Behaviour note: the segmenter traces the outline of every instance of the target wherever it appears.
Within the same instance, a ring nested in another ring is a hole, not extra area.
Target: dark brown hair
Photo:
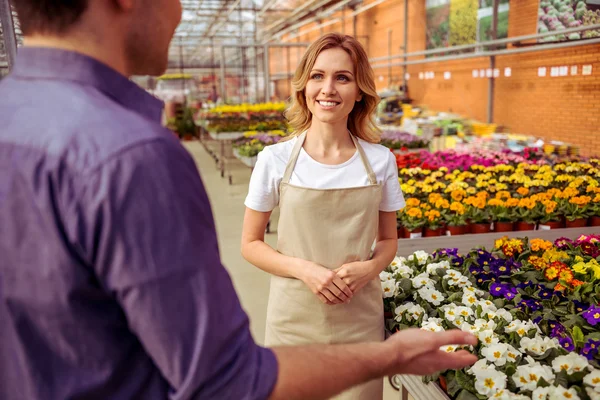
[[[25,35],[38,34],[61,34],[77,23],[88,7],[88,0],[18,0],[13,3],[19,18],[21,29]]]
[[[373,114],[380,100],[376,90],[373,70],[369,62],[367,54],[362,45],[353,36],[331,33],[323,36],[310,45],[299,64],[292,81],[293,90],[291,105],[285,114],[293,131],[292,136],[301,134],[311,126],[312,115],[307,106],[304,92],[312,69],[320,53],[326,49],[340,48],[348,53],[353,63],[358,86],[362,95],[362,100],[356,103],[348,118],[348,128],[352,134],[368,142],[375,143],[380,143],[380,132],[373,120]]]

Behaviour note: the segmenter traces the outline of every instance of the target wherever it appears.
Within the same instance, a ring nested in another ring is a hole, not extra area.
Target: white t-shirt
[[[249,192],[245,201],[246,207],[261,212],[270,212],[279,204],[279,185],[283,176],[297,138],[266,147],[259,155],[249,183]],[[302,148],[298,158],[289,183],[297,186],[318,189],[331,189],[367,186],[369,182],[367,173],[358,151],[346,162],[336,165],[328,165],[317,162]],[[398,179],[398,171],[395,156],[388,148],[358,139],[369,161],[376,176],[378,183],[383,184],[382,199],[379,207],[379,211],[390,212],[402,209],[405,203]]]

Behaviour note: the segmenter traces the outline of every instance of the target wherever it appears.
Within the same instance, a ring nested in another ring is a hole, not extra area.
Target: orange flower
[[[459,215],[463,215],[465,213],[465,209],[462,203],[457,202],[453,202],[450,206],[450,210],[455,212]]]
[[[416,207],[420,205],[421,203],[419,199],[415,198],[410,198],[406,200],[406,206],[409,207]]]
[[[566,288],[561,284],[559,283],[558,282],[554,288],[554,291],[564,291]]]
[[[548,200],[543,203],[545,205],[546,209],[546,214],[550,214],[554,212],[556,210],[557,204],[555,201],[552,201]]]
[[[448,209],[450,206],[450,204],[448,200],[441,198],[442,199],[438,199],[435,203],[435,207],[439,209]]]
[[[544,268],[546,263],[545,263],[544,259],[538,256],[533,255],[528,258],[528,262],[532,264],[536,269],[541,270]]]
[[[410,217],[415,218],[422,218],[423,215],[421,210],[418,208],[412,208],[407,211],[407,215]]]
[[[507,207],[515,207],[519,205],[519,199],[513,198],[508,198],[510,199],[506,200],[506,203],[505,203]]]
[[[531,248],[533,251],[548,250],[552,248],[552,243],[548,241],[541,239],[531,239],[530,242]]]
[[[454,201],[461,201],[466,195],[466,191],[462,189],[457,189],[453,191],[452,190],[451,196]]]
[[[577,197],[574,197],[569,200],[569,203],[581,206],[587,205],[592,200],[590,196],[581,196]]]
[[[504,201],[503,201],[499,199],[491,199],[488,201],[488,205],[494,207],[504,207],[505,205]]]
[[[496,194],[496,198],[502,200],[507,200],[511,198],[512,197],[510,192],[508,191],[501,191]]]
[[[525,196],[529,194],[529,189],[525,187],[521,187],[517,189],[517,193],[521,195],[521,196]]]
[[[441,216],[441,214],[436,210],[430,210],[425,213],[425,215],[431,223],[432,222],[434,221]]]
[[[571,282],[571,284],[574,288],[580,286],[584,284],[584,282],[580,280],[574,279]]]
[[[573,281],[574,277],[573,272],[569,269],[564,269],[559,272],[559,280],[562,280],[569,284]]]

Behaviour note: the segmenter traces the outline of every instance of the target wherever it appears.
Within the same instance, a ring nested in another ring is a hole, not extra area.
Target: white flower
[[[463,276],[460,272],[453,269],[447,269],[444,278],[447,278],[458,279]]]
[[[396,268],[395,273],[399,275],[400,275],[401,278],[410,278],[414,275],[414,270],[408,266],[404,264],[401,265]]]
[[[484,330],[486,331],[481,331],[477,333],[477,336],[480,342],[485,346],[490,346],[499,342],[499,339],[495,333],[491,330]]]
[[[444,346],[440,347],[440,350],[448,353],[452,353],[456,351],[456,350],[460,347],[456,345],[446,345],[448,346]]]
[[[394,281],[392,280],[387,280],[381,282],[382,289],[384,298],[390,298],[395,296],[396,294],[396,285]]]
[[[486,359],[481,359],[475,363],[471,368],[467,370],[467,374],[468,373],[472,375],[476,375],[483,371],[490,369],[494,369],[494,367],[493,366],[488,364]]]
[[[509,323],[510,323],[513,321],[513,317],[511,313],[508,311],[504,309],[500,309],[496,311],[496,314],[497,316],[502,318]]]
[[[596,392],[600,393],[600,370],[594,369],[592,372],[585,376],[583,380],[584,383],[592,387]]]
[[[413,278],[412,281],[413,287],[417,288],[418,289],[425,286],[426,287],[432,287],[432,289],[435,285],[434,281],[431,279],[427,273],[423,273]]]
[[[480,331],[489,330],[495,330],[496,326],[497,326],[494,320],[487,321],[483,319],[476,319],[474,323],[474,324]]]
[[[469,332],[473,334],[475,334],[480,331],[479,330],[477,327],[466,322],[464,322],[460,327],[461,330],[465,332]]]
[[[513,321],[505,328],[505,332],[508,333],[516,332],[520,337],[524,337],[530,330],[538,327],[530,321],[524,322],[518,319]]]
[[[457,282],[457,285],[462,288],[468,287],[472,285],[472,284],[466,276],[462,276]]]
[[[390,266],[392,270],[392,271],[396,271],[400,266],[405,265],[405,263],[406,259],[403,257],[399,257],[397,255],[391,263]]]
[[[474,294],[465,292],[462,298],[462,304],[464,304],[466,306],[470,307],[474,306],[477,302],[478,300],[476,296]]]
[[[495,394],[497,391],[506,389],[507,380],[507,376],[505,374],[494,369],[486,369],[476,374],[475,383],[475,388],[477,392],[483,395],[488,396]]]
[[[522,353],[516,349],[512,346],[511,345],[507,345],[508,348],[507,353],[507,361],[509,362],[516,363],[516,362],[521,355],[522,357]]]
[[[548,396],[549,393],[552,388],[553,387],[548,387],[542,388],[544,387],[539,387],[534,390],[532,396],[532,400],[547,400]]]
[[[497,312],[497,307],[491,301],[487,300],[480,300],[477,305],[482,307],[483,313],[487,313],[489,311]]]
[[[420,306],[418,305],[414,305],[408,309],[408,314],[412,319],[417,320],[421,317],[421,315],[425,314],[425,310]]]
[[[422,324],[421,329],[433,332],[440,332],[445,330],[442,325],[442,320],[438,318],[429,318],[427,321]]]
[[[567,389],[561,386],[556,387],[551,387],[548,394],[548,400],[580,400],[580,398],[577,393],[577,391],[573,388]]]
[[[524,365],[518,366],[516,371],[512,378],[518,388],[522,390],[528,390],[532,391],[536,389],[539,380],[543,378],[547,383],[553,383],[555,377],[550,366],[543,366],[540,364],[536,365]]]
[[[419,250],[414,253],[413,254],[410,258],[412,259],[413,257],[416,258],[419,265],[424,265],[426,264],[428,259],[429,259],[429,255],[427,252]]]
[[[389,281],[393,280],[393,274],[386,271],[381,271],[379,275],[380,279],[382,282]]]
[[[457,313],[463,318],[468,318],[473,316],[474,314],[473,309],[469,307],[459,306],[457,308]]]
[[[402,318],[409,308],[410,308],[415,305],[414,304],[409,302],[410,303],[406,303],[399,306],[394,310],[395,314],[395,320],[399,322],[400,320],[401,322]]]
[[[590,367],[588,360],[583,356],[576,353],[570,353],[564,356],[560,356],[553,360],[552,365],[553,370],[557,373],[561,371],[561,370],[565,370],[569,375],[589,369]]]
[[[440,292],[432,288],[426,286],[418,290],[419,295],[425,300],[435,306],[439,306],[444,299],[444,295]]]
[[[442,261],[441,262],[428,264],[426,270],[428,274],[435,274],[438,269],[448,269],[450,266],[449,262],[446,260]]]
[[[520,344],[520,350],[524,353],[530,352],[536,355],[543,355],[545,352],[543,339],[538,336],[534,337],[536,338],[522,337]]]
[[[471,285],[468,286],[463,288],[463,293],[468,293],[473,294],[480,297],[483,296],[485,292],[476,288]]]
[[[600,393],[596,391],[592,388],[588,387],[587,389],[586,387],[586,391],[591,400],[600,400]]]
[[[505,365],[507,361],[507,357],[508,347],[506,344],[500,343],[496,343],[482,349],[481,353],[488,361],[492,362],[497,366],[501,366]]]

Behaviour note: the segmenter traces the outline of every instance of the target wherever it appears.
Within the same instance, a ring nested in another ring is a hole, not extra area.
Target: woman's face
[[[334,124],[346,120],[353,109],[356,102],[362,99],[354,72],[355,68],[349,55],[342,48],[335,48],[322,51],[317,58],[309,77],[305,90],[306,103],[314,118],[321,122]]]

